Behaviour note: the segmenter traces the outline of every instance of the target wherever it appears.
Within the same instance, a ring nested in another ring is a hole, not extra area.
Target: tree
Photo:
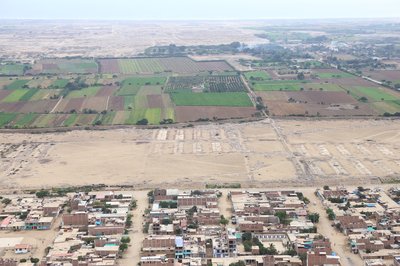
[[[246,265],[244,261],[240,260],[240,261],[234,263],[230,263],[229,266],[245,266]]]
[[[283,211],[279,211],[275,213],[275,216],[279,218],[281,224],[288,224],[289,222],[287,218],[287,213]]]
[[[322,188],[325,190],[330,190],[330,187],[327,185],[326,185]]]
[[[319,215],[318,213],[311,213],[309,214],[308,215],[308,219],[313,223],[318,223],[319,221],[320,216]]]
[[[46,190],[42,190],[44,189],[41,190],[37,192],[36,191],[36,195],[39,199],[40,198],[48,197],[50,194],[50,192]]]
[[[268,248],[266,248],[266,255],[277,255],[278,253],[277,249],[276,249],[274,244],[272,242]]]
[[[9,205],[7,204],[11,203],[11,199],[7,198],[4,198],[1,202],[6,205]]]
[[[337,217],[336,216],[332,209],[328,208],[326,211],[326,213],[328,214],[328,218],[329,220],[333,220]]]
[[[248,232],[244,233],[242,235],[242,241],[245,242],[243,241],[248,241],[252,239],[252,234]]]
[[[229,220],[227,219],[222,215],[221,214],[220,220],[220,224],[225,225],[229,224]]]
[[[244,249],[246,252],[250,252],[252,249],[252,244],[251,240],[247,240],[243,242]]]
[[[122,237],[121,239],[121,243],[130,243],[131,240],[130,237]]]
[[[135,124],[140,125],[147,125],[148,123],[148,121],[145,117],[144,119],[142,119],[136,122],[138,123]]]
[[[359,100],[361,102],[366,102],[369,100],[367,98],[363,96],[364,97],[360,97]]]
[[[31,263],[37,264],[35,263],[38,263],[40,261],[39,258],[32,258],[30,259]]]
[[[128,248],[128,244],[126,243],[122,243],[121,245],[120,243],[119,249],[122,253],[123,252],[127,250]]]
[[[305,78],[305,76],[303,72],[301,72],[297,74],[297,79],[300,80],[304,80]]]

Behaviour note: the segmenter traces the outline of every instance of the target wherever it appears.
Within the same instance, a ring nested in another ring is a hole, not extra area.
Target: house
[[[334,255],[329,255],[325,253],[318,253],[311,252],[307,253],[306,265],[309,266],[323,266],[327,265],[334,266],[340,266],[340,264],[339,257]]]
[[[18,244],[14,246],[14,250],[15,254],[26,254],[31,251],[32,247],[31,245],[27,244]]]

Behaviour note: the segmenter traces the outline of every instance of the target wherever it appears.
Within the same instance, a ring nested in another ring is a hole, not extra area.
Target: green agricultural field
[[[99,91],[101,87],[97,86],[93,86],[93,87],[84,88],[80,90],[76,90],[70,91],[66,97],[67,98],[77,98],[93,96]]]
[[[17,90],[13,90],[11,94],[10,94],[2,100],[4,101],[2,102],[16,102],[20,100],[24,95],[30,91],[29,89],[15,89]]]
[[[63,121],[63,126],[69,127],[74,125],[74,124],[76,120],[78,115],[74,113],[74,114],[69,115],[67,119]]]
[[[16,113],[4,113],[0,112],[0,127],[4,127],[5,126],[13,120],[17,115]]]
[[[136,95],[142,86],[145,86],[164,85],[166,81],[166,77],[134,77],[126,79],[122,82],[122,87],[117,91],[116,95],[119,96],[123,96]]]
[[[16,80],[14,81],[10,84],[6,86],[6,89],[10,90],[23,89],[24,85],[25,85],[30,81],[28,80]]]
[[[309,81],[289,80],[271,80],[261,81],[251,80],[249,85],[251,86],[253,90],[258,91],[267,91],[288,90],[299,90],[302,88],[304,88]]]
[[[157,73],[162,72],[165,70],[164,68],[160,63],[158,59],[154,58],[142,58],[140,59],[119,59],[118,62],[120,69],[123,74],[147,73]]]
[[[305,88],[305,85],[307,84],[299,83],[282,83],[278,84],[274,83],[255,83],[257,84],[252,84],[254,91],[298,91],[302,89],[300,88]]]
[[[22,114],[20,118],[17,120],[15,122],[14,126],[19,127],[29,127],[32,122],[39,116],[38,114],[30,113],[26,114]]]
[[[160,124],[158,123],[162,120],[161,116],[161,112],[162,113],[160,108],[148,108],[150,109],[146,109],[145,113],[145,117],[151,125],[152,124]]]
[[[247,80],[252,81],[262,81],[271,79],[270,75],[267,72],[263,71],[253,71],[249,72],[245,72],[244,74]]]
[[[350,78],[354,77],[353,75],[345,72],[337,73],[331,73],[327,72],[325,73],[319,73],[317,74],[319,78],[323,79],[327,79],[342,78]]]
[[[170,94],[173,101],[177,106],[223,106],[242,107],[246,107],[253,106],[252,102],[248,96],[245,92],[237,92],[215,93],[203,93],[181,92],[173,93]]]
[[[175,120],[175,112],[174,108],[170,107],[166,108],[164,110],[164,118],[166,119],[170,119]]]
[[[400,112],[400,105],[398,105],[393,101],[382,101],[378,102],[374,102],[370,104],[378,113],[383,114],[386,112],[389,113],[393,113]]]
[[[89,73],[96,73],[98,67],[96,62],[95,61],[87,60],[81,61],[83,62],[71,62],[65,61],[57,64],[60,70],[60,73],[82,73],[80,74]]]
[[[298,91],[302,90],[307,91],[312,90],[335,91],[344,91],[340,86],[336,84],[326,83],[315,83],[303,82],[296,80],[281,80],[283,81],[260,82],[260,83],[256,82],[252,82],[251,84],[254,91]]]
[[[21,101],[28,101],[40,90],[35,88],[33,89],[29,89],[28,92],[27,92],[18,100]]]
[[[68,84],[69,80],[65,79],[58,79],[54,81],[51,85],[52,87],[57,88],[63,88]]]
[[[116,114],[116,112],[108,112],[104,115],[100,115],[102,116],[98,119],[101,119],[103,125],[111,125]]]
[[[40,89],[28,100],[32,101],[45,99],[49,99],[52,96],[58,95],[61,91],[61,89]]]
[[[49,127],[52,121],[56,118],[55,114],[43,114],[36,118],[32,124],[33,127],[37,127],[41,128],[45,127]]]
[[[343,91],[343,88],[336,84],[328,83],[308,83],[306,84],[301,84],[301,86],[304,90],[305,91],[313,90],[332,91]]]
[[[24,70],[25,66],[22,64],[8,64],[4,65],[0,65],[0,75],[22,75],[24,74]]]
[[[389,92],[386,91],[386,89],[373,87],[353,87],[350,91],[350,92],[355,98],[366,97],[371,101],[395,101],[400,99],[400,97],[397,97]]]
[[[127,110],[133,109],[135,98],[135,96],[124,96],[124,109]]]

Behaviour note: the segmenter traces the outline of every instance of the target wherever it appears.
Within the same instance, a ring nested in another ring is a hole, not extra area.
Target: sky
[[[225,20],[260,19],[292,18],[301,19],[308,18],[312,19],[329,18],[400,18],[400,0],[0,0],[0,19],[89,19],[120,20]]]

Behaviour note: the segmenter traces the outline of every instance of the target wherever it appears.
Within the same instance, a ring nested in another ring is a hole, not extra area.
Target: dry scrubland
[[[400,133],[400,125],[399,121],[379,120],[375,121],[361,120],[306,121],[284,120],[271,124],[269,120],[255,123],[198,126],[194,128],[144,129],[124,129],[101,131],[73,131],[65,133],[37,134],[1,134],[0,150],[1,154],[0,174],[2,187],[22,188],[35,187],[82,185],[98,183],[124,185],[134,185],[139,188],[155,187],[161,185],[184,187],[203,186],[208,183],[240,182],[245,186],[262,186],[322,184],[350,184],[356,182],[379,182],[378,176],[382,180],[392,178],[400,173],[400,146],[398,140]],[[295,167],[297,161],[302,167]]]

